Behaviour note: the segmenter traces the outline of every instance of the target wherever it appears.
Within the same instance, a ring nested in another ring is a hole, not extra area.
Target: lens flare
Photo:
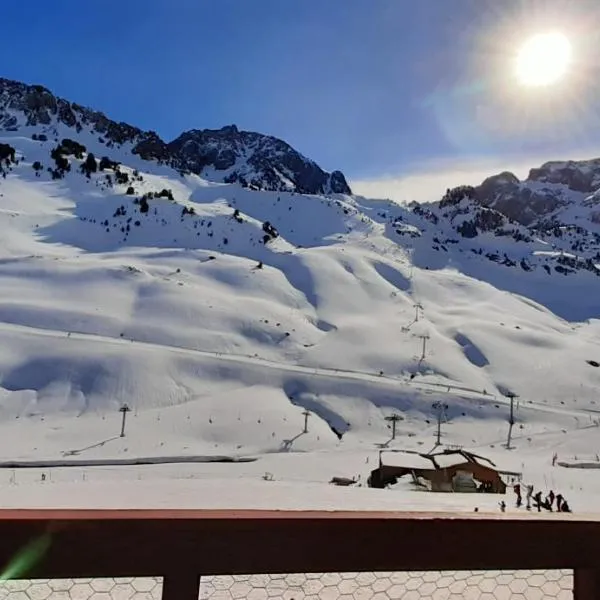
[[[0,581],[4,581],[22,577],[30,571],[42,558],[45,555],[51,544],[51,537],[50,533],[46,533],[32,541],[19,551],[16,554],[0,575]]]

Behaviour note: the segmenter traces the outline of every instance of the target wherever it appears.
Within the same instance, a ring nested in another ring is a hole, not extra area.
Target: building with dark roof
[[[520,474],[499,471],[491,460],[462,449],[457,449],[428,453],[420,453],[412,451],[403,451],[395,453],[391,464],[383,464],[381,454],[378,468],[374,469],[369,476],[368,485],[374,488],[383,488],[396,483],[398,479],[409,474],[415,482],[425,482],[431,491],[481,491],[504,494],[507,486],[500,475],[508,476],[520,480]]]

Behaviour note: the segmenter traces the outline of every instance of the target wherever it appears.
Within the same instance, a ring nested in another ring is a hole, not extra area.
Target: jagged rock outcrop
[[[550,219],[554,220],[562,210],[577,204],[584,206],[598,203],[590,201],[600,189],[600,158],[584,161],[547,162],[538,168],[531,169],[527,180],[521,181],[512,173],[505,172],[489,177],[480,185],[474,188],[473,196],[480,205],[496,210],[511,219],[527,226],[545,223]]]
[[[530,225],[538,219],[552,213],[565,203],[559,190],[531,188],[521,183],[515,175],[506,172],[487,178],[475,191],[475,197],[481,205],[497,210],[511,219],[525,225]]]
[[[552,162],[531,170],[528,179],[521,181],[512,173],[505,172],[489,177],[479,186],[461,186],[451,189],[437,202],[413,208],[414,213],[425,218],[439,228],[460,235],[470,246],[470,252],[506,267],[519,267],[525,272],[535,272],[539,267],[548,275],[555,273],[566,275],[584,272],[600,277],[600,234],[597,227],[600,222],[600,159],[586,161]],[[451,238],[438,234],[433,239],[432,249],[437,252],[448,252]]]
[[[122,145],[126,143],[139,144],[159,139],[155,132],[145,131],[125,123],[118,123],[108,118],[104,114],[54,96],[48,89],[38,85],[31,85],[0,78],[0,127],[4,129],[16,129],[21,126],[50,126],[54,122],[61,123],[80,131],[83,127],[87,126],[105,140],[108,147],[115,145]]]
[[[237,182],[259,189],[277,190],[292,189],[302,193],[314,194],[321,193],[337,193],[350,194],[351,191],[342,173],[336,170],[331,174],[324,171],[315,163],[302,155],[285,142],[277,138],[254,132],[240,131],[234,124],[218,130],[192,130],[184,133],[168,145],[171,150],[178,168],[185,168],[200,174],[208,167],[224,172],[224,181],[229,182]]]
[[[600,189],[600,159],[592,159],[583,161],[554,161],[548,162],[539,167],[530,170],[527,181],[534,181],[548,184],[561,184],[574,191],[590,194]]]

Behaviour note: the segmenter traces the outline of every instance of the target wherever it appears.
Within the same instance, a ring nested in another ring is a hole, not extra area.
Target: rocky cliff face
[[[230,183],[237,182],[245,186],[265,190],[289,190],[309,194],[352,193],[341,171],[328,173],[280,139],[254,132],[240,131],[233,125],[217,130],[193,130],[185,132],[170,143],[164,142],[154,131],[145,131],[125,123],[117,123],[101,113],[57,97],[42,86],[25,84],[0,78],[0,128],[15,131],[23,127],[36,127],[50,130],[54,124],[62,124],[75,130],[73,136],[85,128],[97,135],[109,147],[130,144],[132,152],[144,159],[157,161],[182,171],[194,173]]]
[[[201,174],[210,168],[223,173],[225,182],[238,182],[257,189],[276,190],[293,190],[303,193],[335,193],[350,194],[351,191],[342,173],[336,170],[331,174],[325,172],[315,163],[302,155],[285,142],[277,138],[253,132],[241,131],[234,124],[218,130],[192,130],[184,133],[168,145],[176,159],[177,166]]]
[[[460,253],[468,242],[470,252],[507,267],[519,267],[528,272],[541,268],[548,274],[571,275],[582,271],[600,277],[600,159],[585,161],[550,162],[531,170],[527,179],[521,182],[513,173],[504,172],[488,178],[479,186],[461,186],[449,190],[439,202],[413,206],[413,213],[442,230],[448,231],[462,239],[458,247]],[[453,238],[437,236],[439,242],[431,246],[436,252],[448,252]],[[522,251],[525,246],[529,249],[525,255]]]
[[[527,179],[521,182],[514,174],[505,172],[489,177],[480,185],[474,188],[473,197],[479,205],[496,210],[512,220],[526,226],[534,226],[552,221],[559,224],[575,218],[574,210],[578,219],[591,217],[586,209],[596,206],[597,202],[593,200],[600,191],[600,159],[583,161],[548,162],[537,168],[531,169]]]
[[[525,225],[530,225],[538,219],[551,213],[563,205],[564,201],[560,190],[534,187],[522,184],[514,174],[505,172],[488,178],[479,186],[475,190],[474,198],[483,206],[497,210],[511,219]]]
[[[544,184],[559,184],[565,186],[569,189],[578,192],[589,194],[596,192],[600,187],[600,159],[593,159],[582,161],[567,161],[563,162],[557,161],[548,162],[537,168],[531,169],[527,181],[530,182],[538,182]]]

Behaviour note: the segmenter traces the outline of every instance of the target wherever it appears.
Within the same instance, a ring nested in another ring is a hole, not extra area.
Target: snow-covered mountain
[[[519,181],[515,175],[505,172],[488,178],[479,187],[462,186],[449,190],[439,202],[421,205],[412,203],[410,218],[397,210],[391,212],[390,218],[416,226],[411,235],[423,238],[417,245],[425,266],[431,262],[431,250],[445,257],[433,260],[434,264],[447,263],[460,264],[460,270],[505,288],[534,298],[560,315],[570,319],[581,319],[598,315],[594,295],[588,296],[589,306],[585,308],[571,293],[588,285],[587,278],[600,276],[600,159],[586,161],[551,162],[532,170],[525,181]],[[531,275],[526,278],[504,278],[497,269],[485,275],[480,272],[480,261],[465,260],[465,253],[472,253],[508,268],[519,269]],[[568,283],[569,296],[564,296],[565,287],[549,279],[577,274]],[[400,226],[395,232],[405,236],[407,229]],[[536,281],[535,290],[531,286],[532,280]]]
[[[257,190],[285,190],[311,194],[324,193],[352,193],[341,171],[328,173],[282,140],[257,133],[238,130],[234,124],[218,130],[192,130],[183,133],[170,143],[164,142],[154,131],[144,131],[125,123],[117,123],[101,113],[57,97],[43,86],[26,84],[0,78],[0,126],[7,130],[18,130],[20,126],[39,126],[42,136],[57,137],[57,127],[63,125],[80,133],[85,129],[108,149],[127,145],[132,153],[144,159],[166,164],[182,172],[208,176],[214,181],[235,182]]]
[[[521,182],[514,174],[506,172],[488,178],[479,186],[473,189],[473,197],[482,205],[496,210],[524,225],[536,228],[542,231],[555,227],[579,225],[581,229],[590,227],[590,220],[594,229],[600,220],[598,208],[600,185],[600,159],[580,161],[555,161],[546,163],[538,168],[531,169],[527,179]]]
[[[39,457],[77,451],[79,455],[186,454],[263,453],[372,445],[390,440],[386,415],[401,413],[397,444],[417,448],[430,441],[435,427],[435,399],[448,405],[446,442],[472,446],[496,446],[505,434],[509,391],[521,396],[514,439],[525,448],[549,438],[573,448],[590,448],[584,428],[592,426],[600,375],[597,237],[589,193],[567,190],[566,184],[532,179],[517,183],[508,175],[496,180],[497,188],[561,189],[570,202],[547,228],[548,212],[531,220],[511,215],[496,197],[483,202],[480,188],[453,189],[439,203],[406,206],[350,195],[342,174],[327,174],[277,139],[227,128],[217,131],[192,131],[165,145],[156,134],[111,121],[103,115],[59,99],[42,88],[0,82],[0,424],[3,454],[17,457]],[[110,440],[123,402],[132,407],[128,438]],[[310,410],[310,428],[304,433],[304,409]],[[100,436],[111,444],[89,445]]]

